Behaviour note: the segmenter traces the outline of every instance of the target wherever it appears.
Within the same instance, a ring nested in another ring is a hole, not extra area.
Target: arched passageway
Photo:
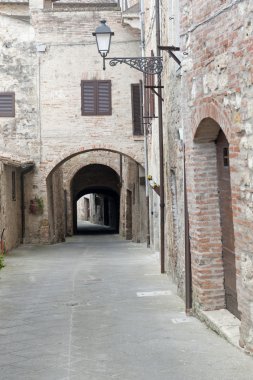
[[[66,236],[70,236],[77,232],[77,203],[87,208],[86,215],[91,196],[94,212],[89,218],[89,222],[103,224],[109,227],[115,232],[120,234],[124,238],[138,242],[142,242],[146,240],[147,229],[147,212],[146,205],[144,171],[143,167],[134,160],[120,153],[106,151],[102,149],[98,149],[70,157],[68,161],[64,160],[61,166],[57,166],[50,174],[47,179],[48,226],[45,219],[45,233],[48,228],[49,236],[49,240],[51,243],[63,241]],[[88,198],[87,194],[92,194]],[[85,196],[82,201],[80,199]]]
[[[119,233],[120,200],[120,197],[118,193],[108,188],[99,187],[85,188],[81,193],[79,193],[73,201],[73,219],[74,233],[80,234],[103,233]],[[96,228],[92,227],[96,224]],[[97,228],[99,224],[101,227]]]
[[[89,227],[92,226],[84,225],[77,217],[78,215],[77,210],[78,200],[89,193],[88,202],[85,202],[86,206],[89,202],[89,218],[86,220],[91,223],[111,227],[100,231],[119,233],[119,224],[120,192],[121,184],[119,175],[111,168],[105,165],[99,164],[90,164],[80,169],[73,178],[71,184],[71,190],[73,202],[73,227],[74,233],[87,232],[95,230]]]

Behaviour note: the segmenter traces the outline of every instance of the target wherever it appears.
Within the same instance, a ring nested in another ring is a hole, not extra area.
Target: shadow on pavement
[[[115,229],[108,226],[103,225],[93,224],[89,222],[78,222],[77,227],[77,235],[93,235],[112,234],[116,234],[117,232]]]

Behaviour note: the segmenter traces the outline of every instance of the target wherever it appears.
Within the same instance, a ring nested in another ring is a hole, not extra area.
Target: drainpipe
[[[149,185],[147,177],[148,175],[148,145],[147,138],[148,140],[147,129],[147,125],[143,123],[144,139],[144,155],[145,177],[145,183],[146,199],[147,221],[147,233],[146,237],[147,243],[147,247],[150,247],[150,229],[149,206]],[[141,45],[142,57],[145,57],[145,42],[144,25],[145,27],[144,18],[144,0],[140,0],[140,18],[141,40]],[[147,100],[145,96],[145,92],[144,88],[145,84],[145,74],[141,85],[142,95],[142,100],[141,104],[143,105],[142,110],[142,123],[143,121],[143,115],[147,116],[146,106],[147,104]]]
[[[185,310],[187,315],[191,314],[192,304],[192,284],[191,263],[190,239],[189,232],[189,225],[188,204],[187,193],[186,184],[186,180],[185,149],[185,145],[183,146],[184,164],[183,170],[184,180],[184,214],[185,222]]]
[[[147,247],[150,247],[150,225],[149,206],[149,186],[147,177],[148,175],[148,153],[147,134],[147,125],[145,124],[143,124],[144,134],[144,147],[145,167],[145,182],[146,200],[147,220],[147,233],[146,237],[147,241]],[[147,100],[148,99],[144,100],[144,107],[147,103]],[[147,114],[145,110],[144,111],[144,115],[146,115]]]
[[[21,167],[21,226],[22,230],[21,237],[21,243],[24,243],[25,233],[25,200],[24,181],[24,176],[28,173],[32,171],[35,165],[33,164],[35,163],[30,163]]]
[[[164,198],[164,165],[163,142],[163,129],[162,106],[162,95],[161,82],[161,78],[158,74],[158,117],[159,123],[158,127],[159,135],[159,157],[160,165],[159,163],[160,181],[160,249],[161,269],[161,273],[165,273],[165,263],[164,230],[164,223],[165,219],[164,214],[165,209]],[[157,56],[161,56],[161,52],[159,46],[161,46],[160,29],[160,11],[159,0],[156,0],[156,36],[157,52]]]
[[[118,155],[120,156],[120,187],[122,187],[122,154]]]
[[[142,57],[145,57],[145,45],[144,28],[144,24],[145,26],[144,19],[144,0],[141,0],[140,3],[140,21],[141,37],[141,43]]]

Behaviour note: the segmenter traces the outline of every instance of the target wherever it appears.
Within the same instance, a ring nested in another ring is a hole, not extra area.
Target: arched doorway
[[[194,301],[197,306],[205,310],[210,310],[226,308],[237,317],[240,318],[237,303],[236,278],[236,265],[234,243],[234,232],[231,193],[229,150],[229,143],[219,124],[211,118],[205,118],[200,123],[195,134],[193,148],[191,153],[193,188],[189,195],[190,232],[191,238],[192,264],[193,291]]]

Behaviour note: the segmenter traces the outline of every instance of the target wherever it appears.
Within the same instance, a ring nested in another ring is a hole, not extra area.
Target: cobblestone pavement
[[[92,235],[69,238],[66,243],[49,246],[21,246],[6,257],[6,266],[0,273],[0,380],[156,380],[213,379],[218,380],[253,379],[253,359],[235,348],[211,331],[196,318],[185,318],[183,301],[176,296],[174,287],[165,275],[159,275],[159,264],[156,257],[142,245],[124,241],[115,235],[96,236]]]

